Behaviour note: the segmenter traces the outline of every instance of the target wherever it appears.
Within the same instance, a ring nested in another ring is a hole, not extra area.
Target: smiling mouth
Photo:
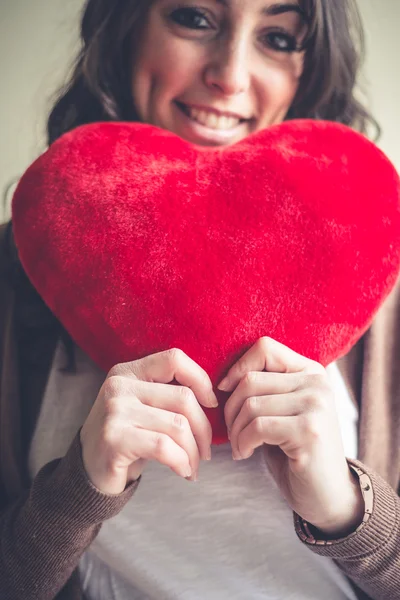
[[[240,125],[249,121],[248,119],[242,119],[235,117],[226,115],[219,115],[214,112],[200,109],[188,106],[180,102],[176,102],[177,105],[189,118],[203,126],[216,131],[228,131],[236,129]]]

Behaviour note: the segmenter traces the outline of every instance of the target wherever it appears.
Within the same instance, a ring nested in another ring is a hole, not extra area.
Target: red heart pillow
[[[400,265],[399,179],[392,165],[368,139],[339,124],[311,121],[291,121],[262,131],[231,147],[211,149],[191,145],[169,132],[144,124],[102,123],[79,128],[62,137],[28,169],[17,189],[13,202],[14,233],[22,264],[38,292],[83,350],[106,371],[113,365],[177,346],[206,369],[215,385],[236,359],[261,336],[267,335],[326,365],[348,351],[366,330],[378,308],[395,283]],[[214,444],[227,441],[222,402],[217,410],[205,410],[213,426]]]

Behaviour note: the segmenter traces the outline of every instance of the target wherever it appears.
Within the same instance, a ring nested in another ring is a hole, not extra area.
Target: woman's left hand
[[[358,482],[351,472],[345,457],[333,393],[326,371],[322,365],[298,354],[282,344],[266,336],[257,341],[229,371],[219,388],[232,393],[225,406],[225,416],[233,452],[233,457],[237,460],[249,458],[257,447],[263,445],[267,464],[281,492],[292,509],[327,536],[336,537],[348,534],[361,523],[364,512],[364,503]]]

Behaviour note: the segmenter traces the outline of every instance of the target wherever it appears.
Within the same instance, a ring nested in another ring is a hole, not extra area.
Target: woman
[[[2,231],[1,525],[0,596],[3,598],[396,598],[400,588],[399,411],[395,359],[400,354],[396,335],[400,316],[395,290],[367,333],[347,357],[327,369],[278,343],[262,337],[231,369],[219,388],[232,393],[224,409],[231,443],[212,448],[212,461],[202,463],[200,481],[192,486],[185,479],[197,480],[200,460],[210,461],[211,427],[201,407],[215,407],[216,398],[207,374],[178,348],[101,372],[71,341],[37,296],[19,266],[10,225]],[[49,116],[49,142],[82,123],[108,120],[144,121],[206,146],[230,145],[261,129],[294,117],[335,120],[365,130],[370,116],[353,97],[359,56],[350,35],[354,23],[347,0],[89,0],[82,20],[83,47],[71,81]]]

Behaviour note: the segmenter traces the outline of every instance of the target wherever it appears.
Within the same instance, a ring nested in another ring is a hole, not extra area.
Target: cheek
[[[139,98],[141,103],[146,102],[146,97],[150,100],[162,96],[162,98],[173,97],[197,79],[200,73],[203,58],[194,45],[178,39],[173,41],[169,39],[160,39],[158,44],[144,44],[141,55],[138,59],[133,74],[133,81],[132,86],[134,97]]]
[[[282,122],[291,106],[297,92],[299,81],[301,74],[301,69],[296,69],[289,66],[276,65],[264,72],[262,78],[258,80],[258,100],[261,107],[260,113],[262,117],[259,124],[260,129]]]
[[[299,81],[297,77],[293,76],[293,73],[287,71],[277,70],[269,74],[269,76],[264,79],[263,94],[265,101],[265,107],[271,106],[270,107],[275,109],[283,108],[292,103],[297,90]]]

